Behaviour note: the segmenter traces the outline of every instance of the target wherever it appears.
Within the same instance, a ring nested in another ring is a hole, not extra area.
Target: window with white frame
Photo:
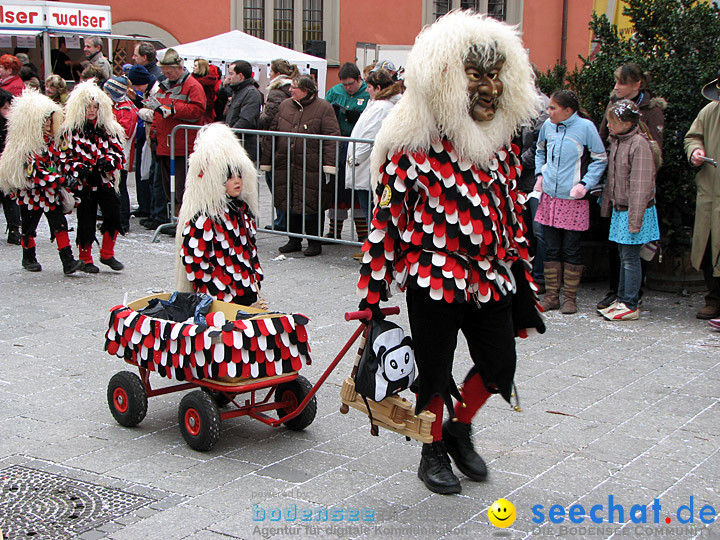
[[[454,9],[472,10],[481,13],[485,13],[499,20],[505,21],[511,24],[522,24],[523,0],[423,0],[423,24],[429,24],[435,21],[439,17]]]
[[[285,47],[303,52],[308,41],[325,41],[326,56],[330,65],[339,65],[339,53],[340,3],[336,0],[232,0],[232,26],[250,34]]]

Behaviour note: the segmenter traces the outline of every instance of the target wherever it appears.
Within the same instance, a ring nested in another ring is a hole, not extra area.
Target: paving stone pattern
[[[146,420],[134,428],[122,428],[107,409],[106,385],[115,372],[134,369],[102,351],[109,307],[159,291],[172,290],[173,241],[165,235],[152,245],[150,233],[131,220],[132,233],[118,241],[117,257],[127,268],[119,274],[102,265],[100,274],[65,276],[44,220],[38,231],[37,252],[44,271],[32,274],[21,269],[21,249],[0,241],[0,470],[35,470],[95,486],[96,494],[126,492],[148,503],[118,510],[78,536],[84,539],[360,538],[601,538],[641,538],[648,537],[720,539],[719,525],[705,527],[698,516],[707,504],[720,512],[720,336],[694,317],[703,296],[647,292],[640,321],[610,323],[595,315],[593,304],[605,294],[605,283],[581,285],[578,315],[548,314],[546,335],[519,341],[517,384],[523,412],[515,412],[499,397],[493,397],[475,420],[473,442],[488,463],[490,474],[486,482],[476,483],[461,475],[463,492],[457,497],[429,493],[416,476],[421,445],[386,431],[372,438],[366,418],[356,411],[340,415],[339,387],[351,369],[352,357],[344,359],[318,392],[318,415],[303,433],[269,427],[248,417],[224,421],[219,442],[209,453],[195,452],[185,444],[177,426],[179,393],[150,398]],[[358,273],[354,246],[324,245],[321,257],[307,258],[300,253],[279,259],[277,249],[286,237],[261,232],[257,243],[266,277],[263,292],[272,309],[308,314],[313,363],[302,372],[314,384],[356,327],[344,321],[343,313],[358,306],[354,291]],[[488,507],[501,496],[514,503],[518,517],[508,529],[497,529],[488,521]],[[593,505],[602,505],[603,524],[570,522],[566,509],[581,504],[587,514]],[[470,365],[464,343],[458,346],[455,374],[460,381]],[[0,529],[6,536],[16,519],[0,504]],[[678,522],[677,509],[692,502],[694,520],[686,525]],[[643,526],[637,505],[651,505],[656,498],[661,506],[656,523],[650,506]],[[549,523],[548,512],[552,505],[562,505],[566,512],[563,523]],[[407,327],[403,296],[396,293],[392,300],[404,310],[395,320]],[[262,192],[264,224],[268,223],[268,193]],[[541,523],[533,522],[535,505],[543,505]],[[613,523],[608,522],[609,497],[616,506]],[[169,384],[153,374],[153,385]],[[300,521],[309,512],[311,521]]]

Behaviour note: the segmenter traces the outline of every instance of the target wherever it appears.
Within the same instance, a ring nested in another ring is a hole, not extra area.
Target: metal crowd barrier
[[[336,136],[242,129],[233,129],[244,144],[246,136],[256,135],[255,151],[257,156],[255,163],[259,175],[258,182],[266,176],[260,170],[260,164],[263,138],[271,144],[271,168],[268,186],[271,198],[270,213],[265,216],[270,228],[263,228],[263,216],[257,216],[259,233],[276,234],[348,245],[360,245],[353,217],[354,213],[365,214],[361,207],[355,208],[360,196],[367,196],[369,212],[372,217],[373,194],[371,190],[356,192],[356,171],[354,166],[350,176],[345,178],[345,188],[350,190],[350,205],[347,210],[351,224],[350,239],[344,239],[338,234],[331,238],[323,237],[324,218],[322,189],[318,189],[316,234],[309,234],[308,229],[307,215],[315,215],[306,213],[308,202],[306,198],[307,163],[307,147],[310,140],[319,142],[318,169],[321,181],[333,184],[333,203],[329,210],[333,216],[341,210],[339,200],[339,188],[337,176],[341,169],[345,170],[347,159],[341,161],[341,143],[347,143],[347,156],[352,158],[354,164],[360,144],[374,145],[374,140]],[[301,140],[303,145],[302,158],[302,214],[292,214],[298,216],[302,224],[300,232],[288,232],[291,201],[291,179],[292,159],[291,142],[294,138]],[[175,227],[177,222],[175,198],[176,188],[176,172],[175,139],[177,131],[182,130],[186,131],[184,154],[187,174],[189,151],[187,140],[187,132],[200,130],[202,126],[188,125],[177,125],[170,134],[170,187],[169,216],[170,222],[160,225],[151,238],[154,243],[161,231]],[[280,138],[286,138],[288,151],[286,178],[286,201],[284,210],[275,208],[274,199],[276,182],[275,171],[276,142]],[[323,144],[335,143],[335,153],[336,175],[330,175],[323,172],[322,163]],[[285,228],[275,222],[279,211],[284,211],[286,215]]]

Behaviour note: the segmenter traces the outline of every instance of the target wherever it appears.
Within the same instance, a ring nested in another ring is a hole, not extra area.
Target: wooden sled
[[[372,416],[372,425],[383,428],[425,443],[432,443],[431,427],[436,418],[435,414],[428,411],[423,411],[418,415],[414,415],[414,405],[406,399],[399,396],[390,396],[379,402],[367,398]],[[343,405],[339,411],[345,415],[349,410],[348,406],[368,414],[368,410],[362,397],[355,390],[355,384],[352,377],[347,377],[343,383],[340,394]],[[376,429],[373,434],[377,434]]]

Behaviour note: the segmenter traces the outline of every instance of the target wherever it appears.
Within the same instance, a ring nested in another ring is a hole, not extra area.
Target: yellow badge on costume
[[[384,208],[385,207],[389,206],[390,204],[392,193],[391,189],[389,185],[386,185],[383,191],[382,195],[380,199],[379,206]]]

